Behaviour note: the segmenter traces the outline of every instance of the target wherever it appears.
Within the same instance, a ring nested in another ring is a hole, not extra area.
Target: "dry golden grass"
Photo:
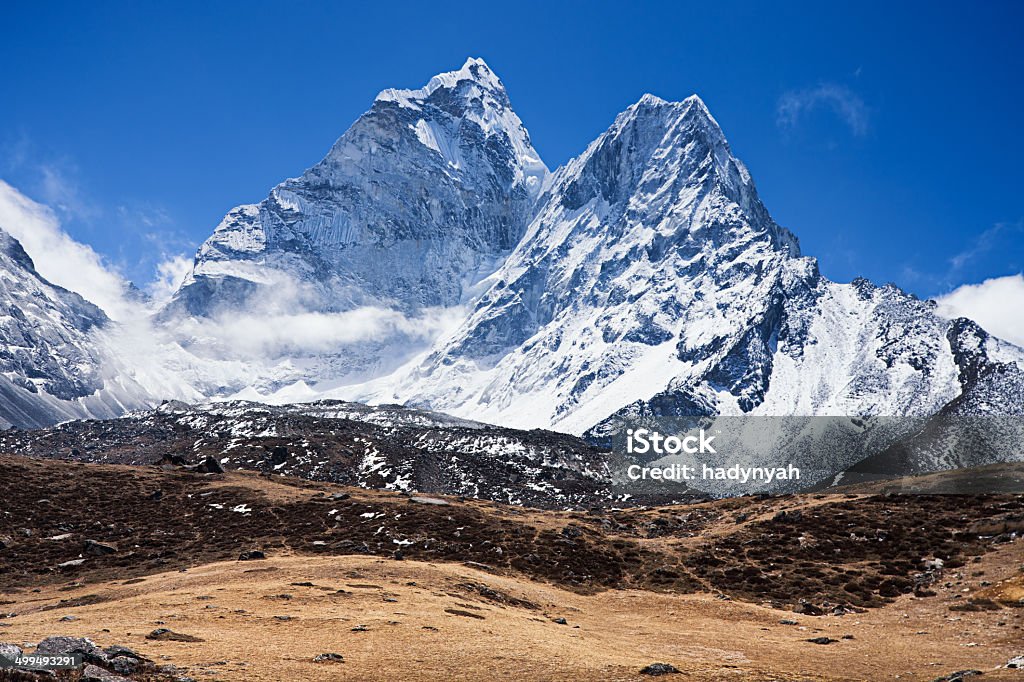
[[[672,595],[626,590],[583,595],[519,578],[494,575],[463,566],[363,557],[280,557],[253,562],[223,562],[137,580],[83,585],[70,590],[56,586],[6,596],[19,614],[0,629],[0,640],[20,642],[58,633],[91,637],[101,644],[125,644],[161,663],[174,663],[199,680],[265,681],[302,680],[640,680],[639,669],[655,661],[672,663],[683,673],[666,679],[707,680],[931,680],[957,670],[977,668],[990,680],[1015,680],[1014,672],[995,668],[1022,652],[1022,610],[1013,608],[973,613],[950,613],[947,595],[926,599],[902,597],[890,606],[860,614],[814,618],[702,594]],[[1010,576],[1020,558],[1013,546],[986,556],[974,569]],[[201,643],[146,640],[144,635],[159,626],[204,639]],[[93,605],[52,608],[58,601],[90,596]],[[313,663],[317,653],[342,653],[344,663]],[[826,646],[804,641],[823,634],[840,641]],[[797,626],[779,624],[786,617],[799,621]],[[77,619],[61,623],[65,614]]]

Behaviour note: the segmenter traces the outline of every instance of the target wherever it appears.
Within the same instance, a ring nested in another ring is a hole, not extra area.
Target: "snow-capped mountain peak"
[[[481,59],[470,59],[461,69],[436,76],[418,90],[384,90],[365,113],[336,141],[324,159],[299,176],[275,187],[263,202],[232,209],[198,251],[193,270],[161,317],[178,325],[183,318],[220,319],[236,315],[350,315],[332,322],[345,328],[384,326],[387,333],[352,342],[340,338],[326,354],[320,349],[301,359],[292,380],[344,382],[376,376],[391,369],[432,339],[446,311],[462,304],[476,283],[490,274],[521,239],[548,171],[534,148],[499,79]],[[255,383],[281,385],[281,378]]]
[[[463,81],[469,81],[499,97],[506,97],[504,87],[500,80],[483,59],[470,57],[460,69],[435,75],[424,87],[417,89],[405,89],[389,88],[382,91],[378,95],[375,101],[393,101],[414,108],[418,105],[416,101],[426,99],[440,88],[454,89]]]
[[[958,340],[946,341],[948,323],[936,317],[932,307],[892,287],[832,283],[820,275],[815,259],[802,257],[796,238],[773,220],[759,198],[749,171],[732,153],[722,129],[698,96],[672,102],[647,94],[615,118],[610,128],[551,177],[523,240],[493,276],[469,316],[414,367],[378,388],[378,399],[405,401],[466,417],[521,427],[543,426],[601,437],[613,431],[621,420],[648,415],[776,414],[781,415],[850,414],[932,414],[969,387],[957,378]],[[1013,395],[1012,368],[993,375]]]
[[[436,75],[424,87],[417,89],[386,89],[377,96],[375,103],[390,103],[419,112],[432,106],[440,107],[457,119],[471,122],[479,126],[486,138],[496,135],[505,136],[514,150],[519,181],[524,183],[533,198],[538,194],[549,171],[533,148],[525,127],[512,109],[505,87],[497,76],[481,58],[469,58],[461,69]],[[417,119],[415,130],[421,142],[441,154],[451,164],[456,165],[460,162],[452,153],[451,135],[449,130],[439,130],[428,117]]]
[[[470,59],[458,70],[440,74],[418,89],[384,90],[315,166],[272,189],[265,200],[230,211],[198,251],[192,271],[159,319],[172,340],[157,372],[141,371],[145,351],[118,349],[129,365],[112,363],[105,318],[94,306],[40,278],[21,247],[0,232],[0,314],[0,397],[7,401],[0,420],[26,425],[82,415],[105,416],[141,402],[137,384],[146,381],[151,395],[177,386],[178,377],[203,396],[290,402],[319,397],[412,405],[507,427],[550,428],[603,440],[638,419],[667,416],[904,416],[1020,415],[1024,401],[1024,350],[1001,342],[968,320],[940,318],[935,305],[888,285],[830,282],[762,204],[748,169],[734,155],[721,127],[698,95],[675,102],[647,94],[626,109],[579,155],[549,175],[497,75],[480,59]]]

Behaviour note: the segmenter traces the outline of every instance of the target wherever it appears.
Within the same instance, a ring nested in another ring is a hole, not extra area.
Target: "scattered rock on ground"
[[[266,559],[266,556],[264,552],[259,550],[251,550],[240,553],[238,560],[240,561],[259,560]]]
[[[321,653],[314,657],[314,662],[321,663],[339,663],[344,662],[344,658],[341,654],[333,653]]]
[[[159,628],[146,635],[146,639],[153,640],[188,642],[201,642],[205,640],[189,635],[175,632],[165,628]]]
[[[819,637],[812,638],[805,640],[808,642],[817,644],[822,645],[826,645],[834,643],[839,641],[826,636],[821,636]]]
[[[90,664],[85,666],[82,672],[81,682],[131,682],[130,679],[94,665]]]
[[[84,542],[84,552],[96,556],[100,556],[114,554],[118,551],[116,546],[106,543],[104,543],[90,539],[86,539]]]
[[[980,670],[961,670],[942,677],[934,679],[934,682],[961,682],[972,677],[979,676],[983,674]]]
[[[681,672],[671,664],[663,663],[652,663],[641,670],[639,674],[653,676],[659,676],[671,674],[676,674]]]

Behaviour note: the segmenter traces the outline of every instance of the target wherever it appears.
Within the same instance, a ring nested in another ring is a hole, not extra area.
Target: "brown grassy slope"
[[[989,680],[1015,680],[1014,671],[998,670],[1021,647],[1021,609],[959,613],[947,610],[965,584],[976,590],[976,579],[927,600],[904,595],[891,605],[859,614],[813,618],[706,594],[669,594],[638,590],[612,590],[587,595],[517,576],[501,576],[456,564],[360,557],[279,556],[260,562],[224,562],[149,576],[142,581],[95,582],[65,592],[58,585],[16,595],[12,607],[20,612],[0,633],[0,639],[34,640],[57,631],[127,645],[159,662],[176,664],[197,679],[244,681],[303,680],[640,680],[639,669],[655,660],[671,663],[684,674],[666,679],[711,680],[905,680],[930,680],[957,670],[980,669]],[[1013,563],[1008,546],[986,556],[977,568],[996,581]],[[203,639],[200,643],[149,641],[143,635],[160,626]],[[41,608],[90,594],[100,595],[98,603],[77,607]],[[341,653],[344,663],[314,663],[320,653]],[[805,640],[825,635],[837,641],[824,647]],[[782,619],[796,619],[797,625],[779,624]],[[77,620],[59,622],[68,613]]]

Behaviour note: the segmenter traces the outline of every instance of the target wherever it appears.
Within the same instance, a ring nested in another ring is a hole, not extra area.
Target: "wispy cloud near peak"
[[[777,123],[781,128],[788,129],[795,128],[803,116],[814,109],[825,107],[832,110],[850,129],[855,136],[862,137],[869,131],[870,112],[862,98],[846,86],[832,83],[822,83],[816,87],[784,93],[779,99],[777,106]]]

